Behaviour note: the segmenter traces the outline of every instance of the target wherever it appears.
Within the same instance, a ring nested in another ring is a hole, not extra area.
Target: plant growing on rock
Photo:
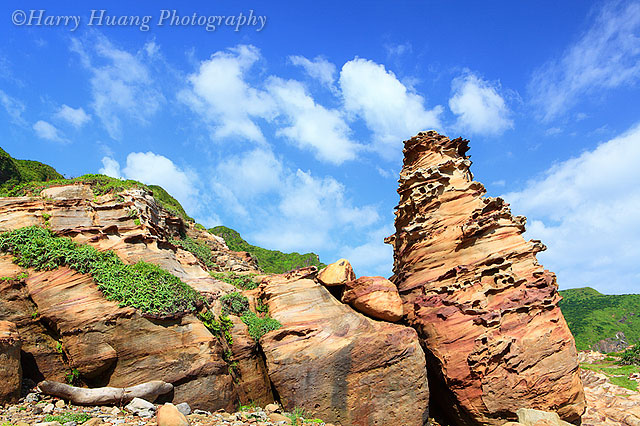
[[[120,302],[120,306],[130,306],[138,309],[144,313],[159,316],[173,316],[195,311],[203,302],[202,296],[178,278],[155,265],[143,262],[132,265],[125,265],[113,251],[100,252],[90,245],[78,245],[69,238],[57,237],[49,230],[33,226],[0,234],[0,251],[12,253],[14,257],[14,262],[23,267],[39,270],[52,270],[64,265],[79,272],[91,275],[106,299]]]
[[[620,364],[625,365],[640,365],[640,344],[637,344],[629,348],[623,352],[620,357]]]
[[[253,281],[253,277],[255,277],[255,274],[237,274],[233,272],[225,273],[227,272],[217,273],[211,272],[210,275],[216,279],[227,283],[233,285],[238,288],[247,290],[251,290],[257,288],[257,284]]]

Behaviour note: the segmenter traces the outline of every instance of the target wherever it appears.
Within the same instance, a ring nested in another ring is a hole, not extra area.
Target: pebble
[[[53,404],[50,403],[45,406],[44,407],[42,412],[45,414],[49,414],[53,412],[55,407],[54,404]]]
[[[38,402],[40,398],[38,393],[30,393],[25,397],[24,402],[27,403],[33,403]]]
[[[191,409],[188,403],[184,402],[183,403],[177,404],[176,407],[180,413],[181,413],[186,416],[190,415],[191,413]]]
[[[65,402],[63,400],[59,400],[55,403],[55,407],[58,408],[64,408],[65,406]]]

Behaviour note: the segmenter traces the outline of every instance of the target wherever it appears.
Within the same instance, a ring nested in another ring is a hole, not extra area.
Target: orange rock
[[[577,355],[573,338],[558,307],[559,299],[555,275],[538,264],[535,255],[545,247],[538,241],[525,241],[523,237],[525,218],[512,216],[507,204],[501,198],[483,198],[485,187],[473,179],[469,168],[471,163],[466,155],[468,141],[459,138],[452,140],[433,131],[424,132],[405,142],[403,169],[400,174],[400,200],[396,214],[396,234],[387,240],[394,248],[394,275],[392,280],[397,286],[404,303],[405,318],[418,332],[427,350],[428,367],[436,370],[431,386],[436,404],[445,410],[453,423],[461,425],[475,424],[500,425],[515,416],[516,409],[527,407],[556,412],[566,421],[578,421],[585,408],[584,394],[578,371]]]
[[[341,259],[327,266],[327,267],[320,271],[317,277],[318,281],[327,286],[334,286],[343,285],[350,281],[354,281],[356,277],[352,267],[348,260],[344,259]]]
[[[314,416],[329,422],[358,426],[379,424],[386,425],[422,426],[427,419],[429,395],[424,358],[415,330],[405,326],[372,320],[339,301],[323,286],[305,277],[305,271],[273,276],[264,280],[261,286],[270,314],[282,324],[282,328],[268,333],[260,341],[266,357],[269,376],[285,410],[292,410],[296,407],[303,408]]]
[[[379,277],[361,277],[357,280],[346,283],[346,288],[341,299],[343,303],[348,303],[360,312],[370,317],[391,322],[397,322],[403,317],[403,310],[402,301],[394,284],[385,278]]]
[[[172,403],[166,403],[158,407],[156,417],[158,426],[188,426],[189,423],[186,417],[181,413],[178,410]]]

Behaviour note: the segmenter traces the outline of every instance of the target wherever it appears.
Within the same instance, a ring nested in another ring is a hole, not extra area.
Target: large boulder
[[[327,286],[338,286],[346,284],[347,282],[355,280],[356,277],[352,267],[348,260],[344,259],[340,259],[321,270],[317,277],[318,281]]]
[[[372,318],[393,322],[399,321],[403,315],[403,305],[396,286],[391,282],[385,278],[377,276],[375,277],[361,277],[357,280],[346,283],[346,287],[341,299],[345,303],[349,304],[358,311]]]
[[[15,403],[20,397],[22,379],[21,356],[20,358],[21,342],[20,337],[15,323],[0,320],[0,404]]]
[[[395,234],[386,241],[394,246],[394,281],[403,300],[406,321],[417,330],[426,348],[431,388],[436,407],[441,408],[453,423],[460,425],[500,425],[515,418],[518,408],[531,408],[557,412],[564,421],[578,421],[585,409],[585,399],[579,373],[575,343],[558,306],[559,299],[555,275],[542,267],[536,260],[536,253],[545,249],[539,241],[525,241],[523,237],[525,218],[512,216],[507,204],[501,198],[484,198],[485,188],[473,179],[469,168],[471,163],[466,154],[468,141],[458,138],[453,141],[430,130],[405,142],[403,169],[400,174],[400,201],[396,211]]]
[[[281,322],[282,328],[265,335],[261,341],[271,381],[285,409],[302,408],[326,421],[348,425],[391,425],[422,426],[428,417],[428,403],[429,395],[424,358],[415,330],[404,326],[371,320],[337,300],[326,288],[299,272],[266,278],[261,285],[263,296],[272,317]]]

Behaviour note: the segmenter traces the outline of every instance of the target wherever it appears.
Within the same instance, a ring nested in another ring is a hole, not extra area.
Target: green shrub
[[[74,368],[66,375],[65,374],[65,379],[67,383],[71,385],[76,384],[77,384],[80,378],[80,374],[78,369]]]
[[[77,424],[81,424],[91,419],[90,415],[86,413],[78,413],[68,412],[58,415],[49,415],[45,416],[43,422],[54,422],[56,421],[62,424],[73,421],[77,423]]]
[[[281,323],[275,319],[270,317],[267,315],[261,318],[255,313],[251,311],[247,311],[242,315],[241,320],[247,325],[249,334],[257,343],[268,331],[276,330],[282,327]]]
[[[249,302],[247,297],[238,292],[233,292],[228,294],[221,297],[220,300],[223,306],[222,312],[227,315],[232,314],[237,316],[241,316],[249,310]]]
[[[243,275],[232,272],[225,272],[217,273],[211,272],[210,275],[214,278],[227,283],[233,285],[238,288],[247,290],[251,290],[257,288],[257,284],[253,281],[253,277],[255,277],[255,274],[245,274]]]
[[[218,265],[214,262],[211,250],[205,243],[188,237],[186,237],[182,239],[170,239],[171,243],[184,249],[190,252],[199,260],[206,265],[208,269],[215,269]]]
[[[620,361],[619,361],[621,365],[640,365],[640,344],[636,344],[623,352],[620,357]]]
[[[217,320],[211,311],[206,310],[198,313],[198,317],[203,323],[211,332],[213,334],[225,339],[225,340],[229,345],[233,345],[233,339],[230,330],[233,326],[233,323],[229,317],[223,314]]]
[[[120,306],[130,306],[138,309],[145,313],[163,316],[194,312],[203,299],[199,293],[174,276],[155,265],[143,262],[132,265],[125,265],[113,251],[100,252],[90,245],[78,245],[68,238],[54,236],[50,230],[32,226],[0,234],[0,250],[14,254],[14,262],[23,267],[39,270],[50,270],[65,265],[81,273],[91,274],[106,299],[120,302]]]

